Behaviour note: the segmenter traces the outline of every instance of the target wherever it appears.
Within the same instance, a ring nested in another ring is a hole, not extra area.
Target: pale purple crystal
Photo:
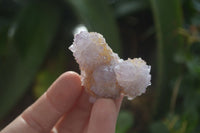
[[[87,91],[95,97],[117,98],[122,93],[129,98],[132,99],[140,95],[146,91],[146,88],[152,83],[150,82],[151,78],[150,71],[151,67],[147,65],[145,61],[140,58],[129,59],[124,61],[124,60],[119,58],[117,54],[112,51],[112,50],[107,44],[105,40],[102,35],[98,33],[92,32],[83,31],[75,35],[74,42],[69,48],[72,51],[75,58],[80,67],[81,73],[82,83],[85,87]]]

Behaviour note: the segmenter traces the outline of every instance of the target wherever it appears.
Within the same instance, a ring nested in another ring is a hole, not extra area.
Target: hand
[[[58,132],[59,133],[115,133],[115,128],[116,122],[122,99],[122,97],[116,100],[108,99],[103,98],[99,99],[93,104],[89,102],[89,96],[81,85],[80,76],[73,72],[66,72],[59,77],[50,87],[34,104],[29,107],[19,116],[11,123],[7,127],[0,132],[3,133],[50,133],[48,132],[54,133]]]

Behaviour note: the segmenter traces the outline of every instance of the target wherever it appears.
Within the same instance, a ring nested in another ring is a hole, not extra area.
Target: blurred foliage
[[[124,110],[120,112],[118,118],[117,124],[116,133],[125,133],[129,130],[130,130],[133,124],[134,124],[134,121],[133,114],[129,111]]]
[[[158,43],[157,44],[157,56],[157,76],[158,80],[157,83],[156,98],[157,96],[155,103],[159,105],[155,105],[155,110],[156,115],[163,115],[165,111],[169,108],[169,103],[170,97],[169,97],[171,89],[168,88],[173,88],[174,84],[169,84],[171,79],[176,80],[178,73],[179,75],[180,66],[174,62],[173,58],[177,48],[179,48],[182,43],[183,43],[182,39],[178,33],[178,28],[180,28],[182,24],[182,19],[181,4],[179,0],[167,0],[169,1],[161,0],[151,0],[153,13],[154,13],[155,22],[157,34]],[[170,11],[169,9],[170,6]]]
[[[104,35],[108,43],[114,51],[118,53],[123,57],[128,57],[139,56],[147,60],[148,64],[152,65],[152,85],[145,95],[135,99],[131,102],[125,100],[119,115],[116,131],[118,133],[139,133],[148,132],[155,133],[159,132],[166,133],[200,133],[200,0],[96,0],[45,0],[41,1],[37,0],[1,0],[0,3],[0,128],[6,124],[11,120],[10,114],[19,108],[18,104],[23,102],[24,96],[31,93],[30,99],[33,95],[36,98],[42,95],[57,77],[62,73],[69,70],[78,71],[78,66],[75,62],[71,53],[67,48],[73,42],[73,30],[80,24],[85,25],[89,31],[95,31]],[[19,114],[14,113],[15,117]]]
[[[27,89],[33,79],[45,56],[50,46],[57,28],[60,18],[60,12],[57,6],[53,6],[52,4],[44,2],[39,3],[35,2],[28,5],[19,11],[19,13],[15,20],[13,21],[8,30],[8,41],[6,45],[9,49],[6,56],[1,57],[2,63],[0,67],[1,71],[0,83],[1,93],[0,92],[1,102],[0,100],[1,109],[0,118],[8,112],[8,111],[15,103],[24,93]]]

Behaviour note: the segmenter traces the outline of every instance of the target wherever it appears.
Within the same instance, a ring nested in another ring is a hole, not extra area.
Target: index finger
[[[33,133],[31,132],[43,133],[48,132],[52,129],[55,124],[63,114],[71,109],[80,95],[82,90],[81,83],[79,75],[73,72],[67,72],[63,74],[62,74],[50,87],[45,94],[42,95],[37,101],[21,114],[21,116],[17,118],[14,122],[7,127],[5,131],[9,132],[13,130],[12,124],[13,125],[15,129],[14,130],[15,132],[19,132],[23,133],[24,132],[28,132]],[[16,125],[21,125],[18,127],[14,126]]]

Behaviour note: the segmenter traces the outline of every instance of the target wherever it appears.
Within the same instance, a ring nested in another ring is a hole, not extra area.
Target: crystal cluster
[[[151,78],[150,71],[151,67],[145,64],[147,63],[140,58],[129,59],[127,60],[120,59],[118,55],[112,51],[112,50],[107,44],[103,36],[100,33],[83,31],[78,34],[76,33],[73,44],[68,48],[72,51],[75,58],[80,67],[81,73],[82,84],[91,95],[95,97],[116,98],[120,96],[120,94],[124,94],[126,96],[130,99],[132,99],[140,95],[145,92],[147,87],[152,83],[150,82]]]

